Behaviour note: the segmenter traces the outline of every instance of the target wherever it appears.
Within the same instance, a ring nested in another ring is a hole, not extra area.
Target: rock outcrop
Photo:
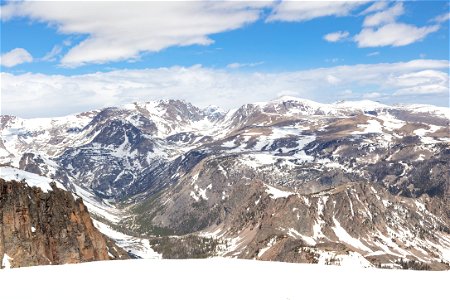
[[[80,198],[75,199],[71,193],[61,189],[52,184],[52,190],[45,192],[37,187],[30,187],[24,182],[0,180],[0,256],[3,266],[20,267],[38,265],[75,263],[99,260],[106,260],[123,257],[124,253],[112,245],[94,226],[87,209]]]

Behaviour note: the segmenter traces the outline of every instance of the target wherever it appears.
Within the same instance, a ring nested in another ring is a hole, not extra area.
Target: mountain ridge
[[[2,138],[0,163],[55,179],[72,192],[79,192],[97,220],[118,230],[144,237],[166,257],[170,256],[161,243],[172,243],[187,253],[192,253],[190,236],[178,241],[157,236],[170,234],[189,235],[213,255],[299,262],[338,263],[349,255],[365,266],[400,267],[400,259],[407,259],[434,268],[447,268],[450,244],[448,211],[450,138],[448,132],[448,117],[450,109],[424,105],[389,106],[375,102],[360,101],[323,104],[300,98],[285,96],[268,102],[244,105],[237,109],[224,112],[214,108],[199,109],[185,101],[171,100],[128,104],[118,108],[109,108],[68,117],[65,125],[62,119],[29,122],[2,116]]]

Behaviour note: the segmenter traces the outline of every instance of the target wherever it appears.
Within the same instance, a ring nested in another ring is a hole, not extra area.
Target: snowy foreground
[[[202,260],[137,260],[84,263],[76,265],[48,266],[0,270],[0,291],[1,299],[9,300],[20,299],[109,299],[209,299],[268,299],[272,300],[303,299],[310,296],[316,299],[365,299],[444,299],[448,293],[448,284],[450,280],[450,272],[368,269],[315,265],[214,258]]]

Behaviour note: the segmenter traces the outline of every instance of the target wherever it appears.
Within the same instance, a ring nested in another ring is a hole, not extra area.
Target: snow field
[[[12,181],[10,180],[20,181],[25,180],[29,187],[36,187],[41,188],[44,192],[48,192],[53,190],[50,184],[53,180],[46,177],[35,174],[10,167],[0,167],[0,177],[6,181]],[[64,186],[58,182],[56,182],[57,187],[65,190]]]
[[[137,260],[93,262],[74,265],[44,266],[4,270],[0,270],[0,282],[2,299],[9,300],[24,299],[45,300],[76,299],[82,297],[88,299],[130,300],[135,299],[193,299],[197,300],[208,299],[226,299],[291,300],[312,297],[316,299],[444,299],[448,293],[449,271],[442,272],[351,268],[328,266],[216,258],[201,260]]]

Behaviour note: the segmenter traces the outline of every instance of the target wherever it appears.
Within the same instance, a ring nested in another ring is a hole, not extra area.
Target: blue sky
[[[2,1],[1,47],[2,59],[2,112],[31,116],[39,116],[49,111],[44,109],[49,102],[58,107],[50,115],[58,115],[101,106],[161,97],[182,98],[199,105],[218,104],[230,108],[247,101],[269,100],[281,94],[289,93],[318,101],[329,102],[345,99],[354,100],[366,98],[388,103],[407,102],[429,103],[444,106],[448,105],[449,6],[447,1],[385,2],[380,3],[368,2],[256,2],[249,4],[237,2],[187,2],[175,3],[147,2],[143,3],[107,2],[94,4],[84,2],[38,2],[30,3]],[[81,84],[88,79],[95,89],[102,89],[102,83],[109,82],[114,78],[122,89],[101,93],[73,84]],[[352,76],[351,68],[355,69],[355,76],[365,68],[374,72],[373,76],[382,79],[350,80],[341,76]],[[254,78],[289,78],[285,81],[278,80],[278,87],[260,89],[255,84],[265,85]],[[130,79],[133,70],[147,78],[150,74],[164,78],[147,84]],[[319,84],[316,92],[308,86],[301,86],[304,80],[313,82],[321,77],[330,84],[328,88]],[[196,92],[204,88],[206,100],[187,89],[179,88],[195,78]],[[250,90],[257,91],[250,95],[247,87],[232,82],[255,82]],[[212,84],[209,78],[221,78],[227,82],[214,89],[217,83]],[[24,112],[33,102],[37,109],[34,114]],[[19,84],[23,88],[20,96],[10,88]],[[40,91],[46,86],[53,86],[56,78],[61,81],[49,91]],[[75,104],[68,105],[60,98],[70,98]],[[381,81],[384,76],[390,79],[389,84]],[[135,85],[141,92],[130,92]],[[245,100],[239,98],[239,87]],[[45,98],[50,102],[40,101],[38,97]]]

